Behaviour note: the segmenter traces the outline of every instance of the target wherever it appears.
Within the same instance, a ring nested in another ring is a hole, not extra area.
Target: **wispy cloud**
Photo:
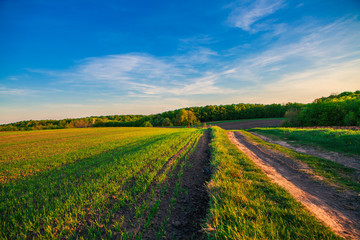
[[[298,35],[297,40],[288,42],[280,41],[267,48],[262,51],[255,53],[242,60],[239,67],[241,68],[245,67],[259,73],[287,68],[287,71],[290,71],[289,66],[296,64],[297,68],[309,68],[312,66],[319,66],[328,65],[334,63],[340,63],[348,59],[359,58],[360,51],[354,49],[359,49],[360,45],[356,41],[360,36],[360,31],[353,31],[360,27],[360,24],[352,18],[343,18],[333,23],[323,26],[312,26],[308,24],[306,27],[307,31],[303,31],[304,25],[298,28],[294,27],[288,34],[294,36]]]
[[[239,95],[243,90],[252,88],[263,89],[292,74],[299,76],[299,72],[319,69],[323,70],[337,64],[344,64],[360,57],[360,51],[348,51],[358,48],[356,41],[360,36],[359,31],[354,31],[359,24],[354,18],[344,18],[327,25],[302,25],[287,32],[290,36],[295,37],[292,41],[279,41],[262,50],[255,51],[245,56],[236,52],[228,56],[205,47],[197,47],[188,51],[181,55],[167,56],[161,57],[143,53],[133,53],[113,55],[83,59],[70,69],[63,71],[41,70],[31,69],[32,72],[41,73],[53,79],[53,86],[68,91],[76,92],[85,90],[102,98],[115,98],[119,96],[133,100],[137,98],[162,99],[172,97],[204,95],[215,97],[220,100],[231,95]],[[353,79],[356,75],[351,75]],[[299,78],[299,82],[304,80]]]
[[[190,95],[213,94],[225,94],[225,93],[229,94],[233,93],[231,89],[221,88],[215,85],[216,81],[219,80],[219,74],[214,74],[196,79],[193,79],[188,83],[178,86],[173,87],[171,86],[159,86],[144,84],[137,84],[136,89],[145,94],[150,95],[165,95],[186,96]]]
[[[292,28],[288,33],[292,37],[292,41],[280,40],[261,51],[255,51],[247,56],[239,58],[232,62],[228,62],[227,69],[223,70],[220,78],[223,85],[233,86],[237,90],[237,94],[230,94],[228,102],[236,101],[269,103],[273,102],[302,101],[309,101],[335,91],[339,92],[347,90],[360,89],[360,66],[359,62],[360,56],[360,45],[356,39],[360,39],[359,23],[356,18],[346,17],[325,25],[316,25],[308,23]],[[239,55],[235,50],[234,56]]]
[[[1,87],[0,85],[0,94],[3,95],[23,96],[26,96],[31,95],[36,93],[37,91],[31,89],[13,88]]]
[[[234,26],[242,29],[246,31],[252,31],[252,25],[257,22],[261,19],[267,16],[272,14],[278,10],[284,7],[285,5],[283,0],[257,0],[255,1],[250,1],[250,5],[241,5],[236,7],[229,16],[228,21]]]
[[[166,57],[157,57],[141,53],[133,53],[83,59],[74,67],[66,71],[59,71],[39,70],[31,69],[30,71],[43,74],[53,78],[55,85],[62,85],[84,88],[98,88],[101,93],[101,90],[108,91],[109,89],[122,95],[138,96],[173,95],[198,95],[219,93],[223,92],[220,88],[215,86],[217,79],[211,76],[211,72],[206,71],[202,71],[204,67],[216,63],[211,59],[218,55],[215,51],[203,47],[199,47],[184,54]]]

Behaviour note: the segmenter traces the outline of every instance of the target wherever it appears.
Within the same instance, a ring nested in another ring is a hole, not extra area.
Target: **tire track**
[[[260,138],[265,141],[285,147],[296,151],[302,153],[329,160],[343,165],[347,167],[355,169],[357,173],[357,175],[360,175],[360,161],[359,156],[353,155],[349,155],[351,154],[346,155],[342,153],[337,152],[327,151],[325,149],[317,148],[303,144],[290,144],[289,142],[278,139],[279,140],[274,140],[258,133],[251,132],[251,135],[252,134]]]

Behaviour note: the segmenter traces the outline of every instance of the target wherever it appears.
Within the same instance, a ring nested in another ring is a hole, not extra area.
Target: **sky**
[[[242,103],[261,103],[266,104],[295,102],[308,103],[316,98],[346,91],[360,90],[360,0],[313,0],[309,1],[257,0],[222,1],[216,0],[151,0],[105,0],[0,0],[0,124],[25,120],[56,119],[119,114],[153,114],[184,107]]]

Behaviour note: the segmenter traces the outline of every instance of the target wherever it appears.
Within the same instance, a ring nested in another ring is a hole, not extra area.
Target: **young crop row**
[[[178,195],[181,190],[180,185],[183,169],[189,157],[196,148],[199,138],[203,135],[203,131],[200,130],[195,133],[183,148],[161,165],[161,169],[157,169],[155,177],[152,178],[151,182],[144,192],[138,193],[132,193],[136,195],[136,200],[130,205],[115,214],[120,215],[125,213],[124,221],[119,226],[117,234],[117,238],[124,239],[143,239],[141,238],[149,239],[160,238],[164,236],[165,232],[164,231],[168,223],[168,218],[171,213],[172,206],[176,200]],[[113,233],[109,232],[108,237],[114,237]]]
[[[209,233],[209,237],[213,239],[341,239],[321,223],[312,215],[284,189],[273,183],[269,179],[251,160],[234,145],[229,140],[225,131],[216,127],[212,130],[213,139],[211,144],[213,169],[216,169],[208,186],[211,197],[211,205],[207,223],[207,229]]]
[[[133,232],[123,225],[130,220],[138,220],[136,216],[145,215],[149,216],[156,211],[156,204],[141,197],[145,194],[152,194],[158,184],[163,184],[171,174],[179,159],[191,149],[201,134],[203,130],[189,129],[124,129],[111,130],[112,134],[103,134],[101,129],[85,129],[69,137],[60,136],[62,133],[73,134],[68,132],[73,130],[58,130],[53,136],[61,141],[52,140],[51,136],[47,135],[46,145],[52,143],[54,148],[62,148],[66,146],[70,146],[69,141],[76,146],[71,152],[55,154],[49,156],[47,152],[40,151],[40,155],[30,160],[31,164],[26,163],[26,154],[31,154],[31,148],[25,148],[23,158],[17,159],[17,164],[13,164],[10,158],[5,160],[8,180],[0,183],[0,238],[20,239],[31,238],[98,238],[102,236],[111,237],[118,233],[124,237]],[[29,138],[21,144],[34,146],[35,141],[41,149],[41,133],[39,139]],[[39,172],[29,174],[25,177],[18,174],[18,172],[31,170],[36,162]],[[127,212],[131,209],[135,209],[135,219],[124,219],[132,215]],[[95,136],[84,134],[84,131],[94,131]],[[76,145],[78,141],[83,140],[82,144]],[[85,139],[90,140],[87,146]],[[14,143],[13,148],[17,148]]]

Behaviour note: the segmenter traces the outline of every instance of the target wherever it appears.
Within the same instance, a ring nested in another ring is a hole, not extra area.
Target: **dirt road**
[[[238,148],[249,156],[257,165],[261,169],[268,175],[271,180],[284,188],[307,208],[311,212],[319,219],[331,228],[339,235],[348,239],[360,239],[360,198],[359,194],[347,191],[340,192],[336,187],[329,185],[323,181],[319,180],[321,177],[315,178],[311,170],[307,165],[296,160],[288,157],[280,153],[268,149],[256,143],[251,142],[239,132],[229,132],[228,135],[230,139]]]
[[[210,122],[207,124],[211,125],[215,125],[227,130],[232,130],[245,129],[259,127],[271,127],[280,126],[283,120],[279,119],[258,119],[254,120],[250,120],[238,121],[229,122],[217,123],[213,124]]]
[[[274,140],[270,138],[257,133],[251,133],[265,141],[283,146],[294,150],[298,152],[314,156],[321,158],[330,160],[341,164],[348,167],[355,169],[359,175],[360,177],[360,161],[359,156],[352,155],[348,154],[346,155],[341,153],[329,151],[327,151],[323,149],[315,148],[310,146],[297,144],[298,145],[291,144],[288,142],[280,140],[281,139]]]

